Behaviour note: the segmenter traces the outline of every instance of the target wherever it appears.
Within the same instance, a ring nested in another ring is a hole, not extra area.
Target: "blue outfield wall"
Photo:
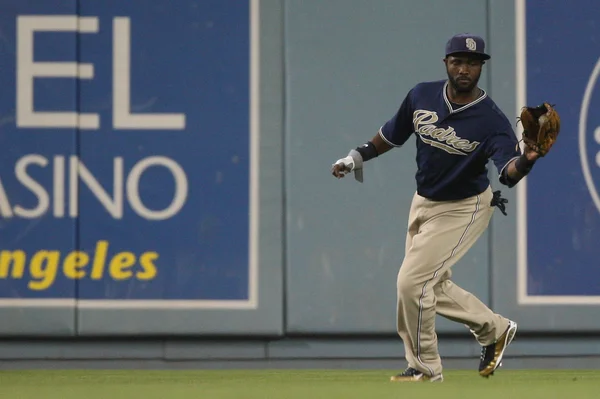
[[[40,15],[48,2],[14,3],[19,15],[4,15],[4,23],[17,50],[1,56],[15,61],[3,73],[4,87],[9,88],[1,107],[15,110],[16,119],[2,129],[11,149],[0,170],[5,194],[3,216],[10,223],[2,230],[3,258],[14,257],[9,279],[3,280],[0,292],[4,298],[107,300],[153,300],[250,301],[250,293],[250,81],[249,4],[241,2],[203,1],[192,7],[174,7],[172,2],[161,2],[145,9],[128,2],[82,2],[76,11],[51,7],[51,14]],[[82,76],[73,77],[78,67]],[[10,84],[15,75],[18,84]]]
[[[74,333],[95,316],[74,318],[74,309],[88,309],[97,316],[101,310],[149,311],[161,311],[173,310],[171,319],[185,325],[186,311],[246,311],[245,320],[262,313],[273,321],[255,327],[262,332],[280,330],[281,304],[258,310],[259,262],[259,125],[259,2],[219,1],[178,2],[158,1],[142,6],[133,2],[54,1],[3,2],[0,20],[5,37],[0,53],[3,65],[0,78],[5,90],[0,103],[5,112],[2,135],[6,152],[0,168],[0,210],[3,222],[0,231],[0,308],[8,312],[19,308],[58,311]],[[190,333],[228,330],[227,322],[196,322],[197,326],[183,329]],[[270,283],[263,298],[270,303],[269,292],[281,292]]]
[[[576,11],[570,11],[566,3],[556,1],[551,7],[538,10],[534,2],[527,2],[526,41],[526,101],[531,104],[552,101],[560,113],[563,130],[553,153],[543,162],[544,166],[527,182],[526,199],[526,233],[523,246],[527,269],[524,298],[557,303],[568,303],[572,301],[587,301],[600,304],[600,270],[596,263],[600,256],[597,231],[600,226],[600,200],[598,196],[598,183],[600,179],[600,129],[600,115],[596,111],[600,104],[598,75],[600,71],[598,44],[600,29],[597,25],[598,17],[589,15],[584,10],[597,4],[591,0],[584,0]],[[561,60],[553,65],[555,58],[547,52],[557,43],[569,43],[561,49]]]
[[[515,69],[493,67],[495,87],[514,87],[514,93],[509,97],[501,96],[505,108],[514,110],[516,117],[523,105],[538,105],[545,101],[555,104],[561,118],[561,132],[551,153],[539,161],[530,175],[512,191],[509,199],[514,206],[515,218],[494,220],[491,258],[493,266],[492,282],[493,302],[496,310],[521,321],[521,331],[536,332],[598,332],[598,306],[600,302],[600,276],[597,266],[599,236],[597,227],[600,222],[600,203],[596,189],[598,178],[598,135],[597,94],[600,52],[597,45],[599,34],[598,15],[584,12],[586,5],[593,6],[593,1],[582,1],[579,11],[567,11],[565,2],[549,1],[540,9],[533,0],[515,0],[514,20],[493,19],[491,23],[492,35],[509,30],[515,32],[514,46],[503,43],[494,47],[500,50],[499,56],[514,60]],[[492,10],[505,7],[499,2],[492,2]],[[550,55],[558,52],[559,58]]]
[[[541,9],[531,0],[467,0],[445,5],[436,0],[414,2],[383,1],[378,8],[363,0],[227,0],[130,2],[79,0],[7,0],[0,5],[0,82],[3,86],[0,143],[4,150],[0,170],[0,317],[11,322],[0,324],[0,335],[153,335],[280,336],[332,334],[395,335],[395,277],[403,255],[405,227],[414,187],[414,141],[368,164],[363,185],[349,179],[338,181],[328,174],[332,162],[372,136],[396,110],[405,94],[417,81],[438,79],[445,74],[441,60],[446,39],[460,30],[484,35],[493,58],[487,63],[480,83],[515,123],[521,105],[555,102],[564,126],[554,150],[517,189],[501,188],[491,167],[493,185],[509,198],[508,217],[496,213],[489,230],[454,269],[454,280],[530,332],[599,331],[600,275],[595,265],[600,217],[599,171],[598,58],[599,17],[569,8],[559,0],[549,1]],[[469,334],[464,326],[439,318],[438,332]]]

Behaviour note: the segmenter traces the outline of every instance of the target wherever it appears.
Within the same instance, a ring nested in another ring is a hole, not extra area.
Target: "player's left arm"
[[[525,145],[524,152],[520,151],[516,137],[511,127],[509,126],[502,131],[494,135],[488,147],[488,154],[495,164],[498,170],[500,183],[509,187],[513,187],[529,174],[540,155]]]
[[[539,159],[540,155],[526,146],[524,150],[524,153],[517,158],[511,160],[505,168],[501,177],[507,186],[511,187],[515,185],[530,172],[537,160]]]

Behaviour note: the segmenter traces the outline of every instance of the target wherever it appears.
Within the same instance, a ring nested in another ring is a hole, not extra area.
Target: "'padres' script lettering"
[[[476,149],[480,142],[463,139],[456,135],[454,128],[450,127],[445,129],[433,125],[439,120],[436,112],[425,110],[416,110],[413,115],[413,122],[415,130],[420,136],[423,142],[453,154],[460,155],[466,155]],[[432,138],[436,140],[427,139],[425,136]]]

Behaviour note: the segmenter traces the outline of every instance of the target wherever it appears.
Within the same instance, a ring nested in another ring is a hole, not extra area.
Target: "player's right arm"
[[[372,145],[374,154],[375,157],[381,155],[395,147],[384,140],[378,132],[366,145]],[[350,166],[350,162],[355,163],[354,159],[341,159],[333,165],[332,172],[333,175],[338,178],[343,178],[345,174],[353,170]],[[346,158],[352,158],[351,154]],[[365,162],[363,156],[361,155],[363,162]]]
[[[412,115],[413,115],[413,89],[408,93],[395,115],[380,128],[378,133],[373,136],[370,140],[353,150],[344,158],[338,160],[332,167],[332,174],[338,178],[342,178],[345,174],[358,169],[362,169],[364,163],[385,153],[393,148],[402,146],[408,139],[413,131]]]

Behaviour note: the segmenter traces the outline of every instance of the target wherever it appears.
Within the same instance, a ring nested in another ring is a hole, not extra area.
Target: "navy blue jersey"
[[[451,104],[446,93],[447,80],[420,83],[409,91],[395,115],[381,127],[379,134],[389,144],[397,147],[403,145],[414,132],[416,134],[417,162],[416,182],[419,195],[434,200],[457,200],[480,194],[489,186],[487,165],[489,160],[493,161],[500,174],[509,161],[521,155],[516,136],[509,120],[485,92],[477,99],[471,103],[463,106]],[[506,184],[504,180],[500,178],[501,183]]]

